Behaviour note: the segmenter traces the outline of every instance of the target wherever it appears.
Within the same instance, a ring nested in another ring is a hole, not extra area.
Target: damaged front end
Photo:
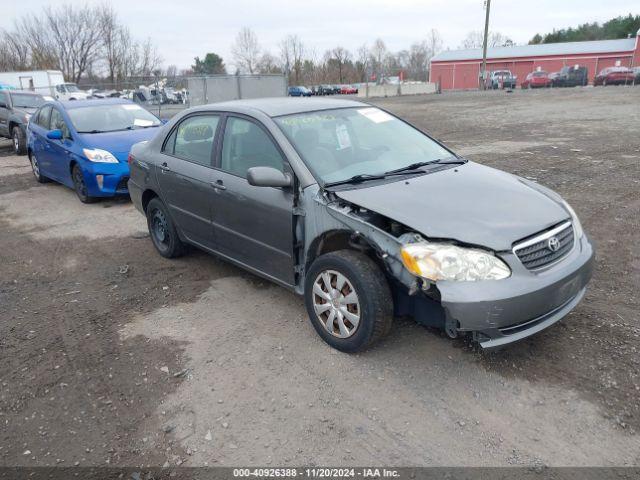
[[[497,348],[529,336],[555,323],[571,311],[583,296],[593,268],[594,249],[586,235],[576,233],[575,245],[557,266],[541,271],[532,271],[524,266],[516,254],[511,250],[496,252],[448,239],[431,239],[392,219],[344,200],[332,192],[323,190],[316,185],[306,189],[298,199],[296,228],[297,262],[297,290],[302,293],[305,271],[318,255],[342,248],[360,249],[375,259],[385,273],[393,292],[395,316],[412,316],[417,322],[426,326],[442,328],[451,338],[468,333],[484,348]],[[420,251],[427,251],[434,246],[440,249],[441,261],[436,267],[426,261],[420,264]],[[458,262],[452,271],[447,260],[453,255],[459,255],[470,264],[464,269],[464,262]],[[418,263],[413,265],[407,253]]]

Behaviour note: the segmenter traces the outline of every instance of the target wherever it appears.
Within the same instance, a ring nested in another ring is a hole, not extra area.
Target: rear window
[[[37,108],[43,104],[44,100],[41,96],[37,95],[33,95],[16,93],[12,93],[11,95],[13,107],[20,108]]]

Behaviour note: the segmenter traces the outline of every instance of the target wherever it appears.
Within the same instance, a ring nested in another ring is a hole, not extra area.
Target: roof
[[[4,90],[6,91],[12,95],[19,95],[17,94],[24,95],[42,97],[42,94],[40,93],[30,91],[14,89],[13,88],[12,89],[8,89]]]
[[[599,53],[607,53],[633,51],[635,47],[636,38],[627,38],[623,39],[556,43],[529,45],[525,45],[506,47],[490,47],[487,51],[487,58],[494,59],[520,57],[548,56]],[[482,49],[473,49],[451,50],[442,52],[434,56],[431,60],[433,62],[440,62],[460,60],[482,60]]]
[[[59,102],[64,108],[68,110],[76,108],[81,108],[85,107],[102,105],[117,104],[129,104],[134,103],[127,99],[111,98],[107,99],[99,99],[77,100],[61,101]]]
[[[370,105],[358,101],[337,99],[313,98],[272,97],[266,98],[236,100],[211,104],[199,108],[204,109],[219,108],[223,110],[240,111],[257,110],[271,117],[321,110],[355,107],[366,107]]]

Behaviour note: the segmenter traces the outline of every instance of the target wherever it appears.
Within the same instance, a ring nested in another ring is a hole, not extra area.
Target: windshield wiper
[[[361,183],[365,181],[371,180],[384,179],[386,176],[386,174],[375,175],[369,174],[359,174],[351,177],[347,179],[338,181],[330,182],[324,184],[324,188],[347,184],[352,184]]]
[[[85,131],[79,131],[76,133],[83,134],[92,134],[101,133],[105,133],[106,131],[94,129],[95,130]]]
[[[385,172],[386,175],[390,175],[398,173],[408,172],[410,171],[419,169],[421,167],[434,164],[462,164],[468,161],[464,159],[455,158],[451,160],[438,159],[436,160],[418,162],[396,169]]]

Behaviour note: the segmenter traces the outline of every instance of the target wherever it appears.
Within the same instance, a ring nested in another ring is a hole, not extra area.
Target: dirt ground
[[[8,141],[0,146],[0,465],[373,465],[640,465],[640,294],[640,86],[534,91],[467,93],[386,99],[375,102],[412,121],[470,159],[535,180],[560,192],[574,207],[598,247],[597,267],[586,298],[565,320],[546,331],[504,351],[488,354],[407,320],[397,320],[389,338],[368,352],[352,356],[331,350],[317,337],[305,314],[302,300],[289,292],[199,251],[170,262],[156,254],[146,233],[146,222],[128,201],[105,201],[91,205],[80,204],[72,191],[55,184],[38,185],[32,177],[26,158],[11,155]]]

